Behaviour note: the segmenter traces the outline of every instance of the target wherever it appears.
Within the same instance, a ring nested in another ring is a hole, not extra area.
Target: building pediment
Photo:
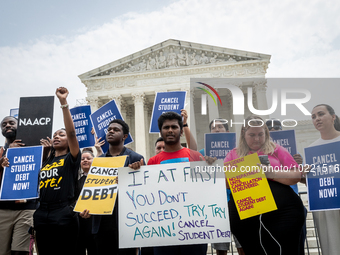
[[[126,75],[132,75],[136,74],[161,71],[192,68],[199,67],[221,65],[248,63],[263,61],[269,63],[270,55],[269,55],[232,49],[177,40],[170,39],[163,42],[130,55],[102,66],[80,75],[78,77],[82,80],[90,79],[95,77],[98,78],[102,76],[110,77]]]

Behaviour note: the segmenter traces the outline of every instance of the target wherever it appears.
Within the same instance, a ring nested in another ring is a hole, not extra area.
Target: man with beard
[[[158,120],[158,126],[165,145],[165,149],[153,157],[148,160],[148,165],[174,163],[196,161],[204,160],[203,156],[199,152],[191,150],[187,148],[182,147],[180,142],[180,138],[183,133],[183,124],[181,115],[174,112],[166,112],[161,115]],[[170,246],[154,247],[154,255],[166,255],[170,254],[183,255],[191,254],[200,255],[205,255],[207,251],[207,244],[197,244],[193,245],[180,245]]]
[[[33,224],[33,214],[37,206],[37,200],[33,199],[34,200],[0,201],[0,255],[29,255],[30,237],[28,230]],[[2,174],[3,170],[1,166],[2,164],[4,154],[5,155],[8,148],[25,146],[20,140],[16,140],[17,123],[18,123],[17,119],[11,116],[6,116],[1,122],[1,128],[2,134],[6,139],[5,146],[0,152],[1,159],[0,162],[0,186],[1,184]]]
[[[94,234],[97,250],[97,254],[132,255],[136,255],[136,248],[120,249],[118,247],[118,196],[117,198],[112,215],[94,215],[93,218],[92,233]],[[114,157],[128,155],[124,166],[136,169],[140,168],[141,165],[144,165],[144,160],[143,156],[125,147],[124,142],[129,133],[129,127],[123,120],[115,119],[110,122],[106,135],[106,139],[109,144],[109,150],[99,157]],[[84,218],[89,218],[91,212],[85,210],[79,215]]]

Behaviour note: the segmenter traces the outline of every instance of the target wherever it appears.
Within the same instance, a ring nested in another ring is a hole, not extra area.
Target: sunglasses
[[[275,130],[282,130],[282,127],[277,125],[272,126],[274,127],[270,126],[268,126],[268,128],[270,131],[273,127],[274,129]]]

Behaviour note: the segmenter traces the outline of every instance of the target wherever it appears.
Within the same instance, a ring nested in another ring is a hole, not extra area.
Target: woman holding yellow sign
[[[266,171],[264,175],[268,178],[268,183],[276,204],[277,210],[271,211],[241,220],[235,202],[238,206],[242,201],[255,203],[264,201],[254,199],[247,197],[243,199],[234,199],[232,194],[229,204],[229,210],[231,231],[237,238],[243,247],[245,254],[302,254],[299,247],[299,243],[300,235],[304,221],[304,211],[302,201],[289,185],[295,184],[301,180],[301,174],[298,170],[298,165],[294,160],[287,150],[271,141],[268,128],[262,118],[258,116],[250,116],[245,121],[245,126],[242,127],[238,147],[229,152],[224,161],[227,162],[256,153],[260,156],[267,155],[268,159],[266,166],[262,165]],[[251,176],[249,170],[248,173],[242,172],[243,176]],[[244,211],[253,206],[244,206]]]

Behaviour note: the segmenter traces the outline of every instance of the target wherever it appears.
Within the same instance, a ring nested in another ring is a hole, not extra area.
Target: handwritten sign
[[[116,200],[117,190],[117,185],[118,167],[124,166],[127,156],[120,156],[118,157],[104,157],[94,158],[92,164],[85,182],[80,194],[74,210],[76,212],[81,212],[85,210],[85,209],[89,210],[91,214],[103,215],[108,214],[112,214],[114,206]]]
[[[274,199],[267,180],[265,174],[260,170],[256,163],[260,163],[257,153],[253,153],[253,154],[230,161],[225,163],[226,174],[231,191],[241,220],[264,213],[272,211],[277,209]]]
[[[158,127],[158,119],[162,113],[172,111],[181,114],[181,110],[184,109],[185,100],[186,96],[186,91],[172,91],[170,92],[157,92],[156,95],[153,108],[150,126],[150,130],[149,133],[159,133],[160,131]]]
[[[285,148],[292,156],[296,154],[297,154],[297,149],[295,135],[295,130],[285,130],[281,131],[273,131],[269,132],[270,134],[271,139],[272,137],[273,142]]]
[[[340,200],[338,196],[338,192],[340,189],[340,175],[339,171],[340,155],[340,142],[331,143],[305,148],[305,159],[307,165],[311,166],[310,172],[307,176],[307,191],[309,203],[308,204],[310,211],[319,211],[340,209]]]
[[[76,134],[80,149],[81,148],[91,147],[95,145],[94,135],[91,134],[92,126],[91,119],[90,121],[91,110],[91,106],[89,105],[83,105],[85,106],[80,106],[70,109],[71,114],[74,125],[75,126]]]
[[[6,156],[9,160],[10,166],[4,168],[4,170],[1,187],[0,194],[0,200],[12,200],[33,199],[39,197],[38,190],[38,177],[42,162],[43,146],[35,146],[31,147],[9,148],[7,151]]]
[[[125,167],[124,171],[119,171],[119,248],[190,244],[230,242],[230,232],[226,193],[225,179],[222,167],[224,163],[220,160],[215,162],[214,166],[209,166],[204,162],[191,162],[143,166],[137,172]]]
[[[236,147],[236,133],[209,133],[205,134],[205,153],[206,155],[211,157],[215,157],[218,159],[224,159],[229,152],[231,150]]]
[[[105,143],[102,147],[103,152],[106,152],[108,150],[109,146],[108,142],[106,141],[106,137],[107,129],[109,125],[110,122],[115,119],[119,119],[123,120],[122,116],[116,104],[115,100],[112,100],[106,104],[90,115],[91,120],[96,134],[98,138],[102,137],[101,141],[105,141]],[[125,138],[124,145],[130,144],[129,143],[133,142],[133,140],[130,134],[130,132],[126,140]]]

